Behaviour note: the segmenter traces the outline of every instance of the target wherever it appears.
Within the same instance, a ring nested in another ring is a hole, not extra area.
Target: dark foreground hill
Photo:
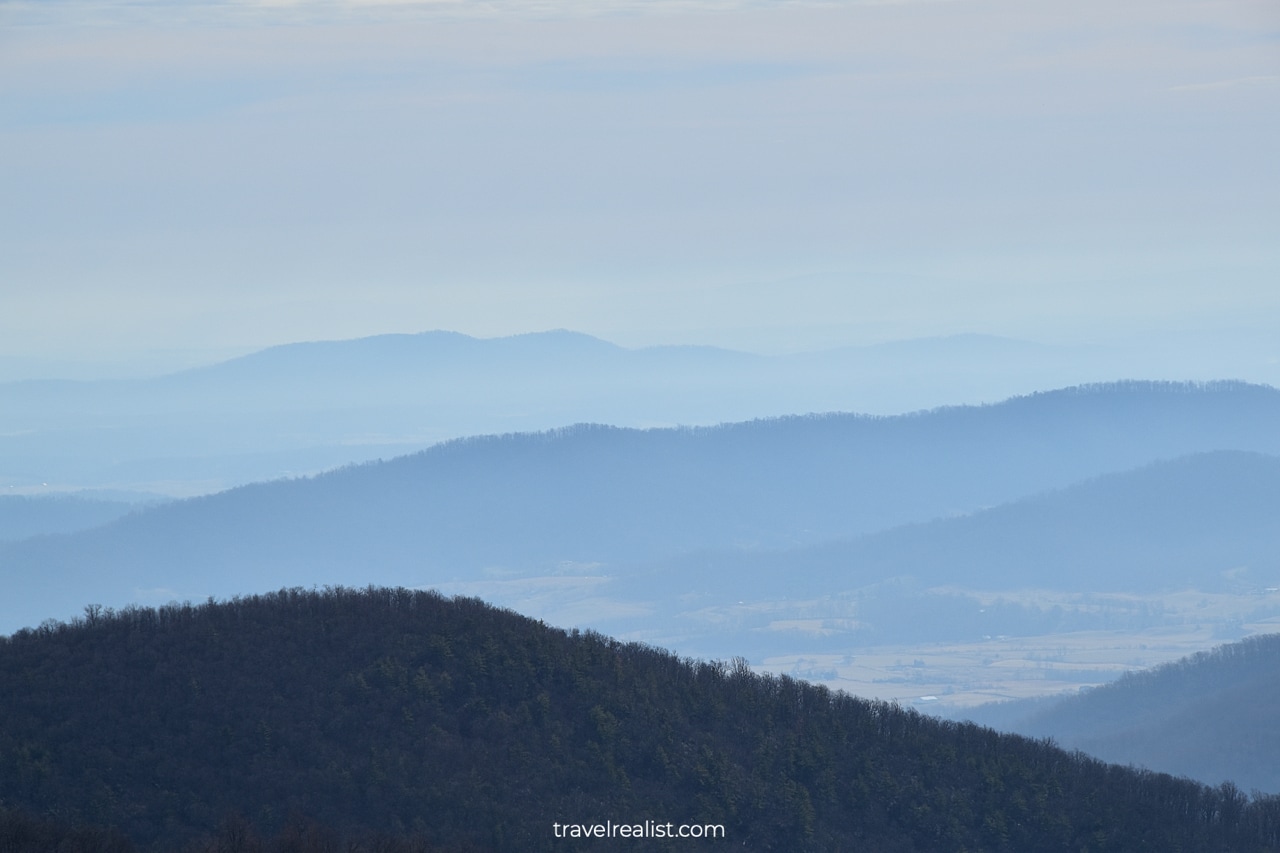
[[[1005,729],[1039,737],[1049,737],[1109,761],[1142,766],[1216,783],[1228,778],[1245,789],[1280,792],[1280,660],[1280,634],[1257,636],[1147,671],[1129,674],[1115,682],[1069,698],[976,709],[981,719]]]
[[[143,849],[236,849],[235,836],[283,833],[314,818],[325,826],[312,837],[417,837],[419,847],[494,850],[625,849],[1136,851],[1263,851],[1280,845],[1280,800],[1247,798],[1230,785],[1211,788],[1172,777],[1114,767],[1042,742],[924,717],[901,707],[864,701],[789,679],[754,675],[742,664],[694,663],[655,649],[552,628],[472,599],[448,600],[431,593],[370,588],[364,591],[290,591],[214,604],[107,613],[89,609],[84,620],[19,633],[0,642],[0,826],[52,831],[43,820],[116,827]],[[556,836],[556,826],[606,823],[724,828],[724,839],[674,842],[650,838],[575,843]],[[314,850],[296,839],[275,849]],[[122,849],[105,831],[102,849]]]
[[[71,616],[85,600],[117,606],[319,583],[368,583],[419,586],[486,578],[554,574],[563,566],[655,561],[703,549],[776,549],[813,544],[995,505],[1088,478],[1194,452],[1238,450],[1280,454],[1280,391],[1262,385],[1123,383],[1038,394],[988,406],[960,407],[886,418],[839,414],[758,421],[709,428],[636,430],[587,425],[545,433],[485,437],[449,442],[412,456],[339,470],[322,476],[258,484],[137,513],[94,531],[0,546],[0,630],[12,630],[45,615]]]

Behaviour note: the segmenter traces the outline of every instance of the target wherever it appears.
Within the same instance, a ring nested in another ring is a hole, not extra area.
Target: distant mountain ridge
[[[836,415],[782,418],[704,428],[639,430],[594,426],[453,441],[401,459],[338,470],[320,477],[264,483],[136,513],[98,530],[0,547],[0,625],[15,629],[32,616],[75,612],[86,598],[121,605],[144,594],[197,598],[272,585],[376,581],[417,586],[467,579],[553,572],[565,564],[632,564],[705,549],[779,548],[814,544],[999,504],[1102,474],[1189,453],[1227,449],[1280,454],[1280,391],[1232,382],[1205,384],[1120,383],[1037,394],[987,406],[957,407],[895,417]]]
[[[401,455],[450,439],[469,435],[539,431],[585,421],[631,427],[706,425],[768,417],[830,411],[894,414],[952,404],[991,402],[1038,390],[1130,376],[1182,377],[1142,364],[1125,370],[1106,354],[1087,347],[1057,347],[979,335],[964,335],[769,357],[703,346],[667,346],[627,349],[580,333],[560,330],[485,340],[443,331],[281,345],[218,364],[149,379],[0,382],[0,487],[125,488],[184,496],[277,477],[315,473],[345,464]]]
[[[387,374],[418,375],[487,369],[494,365],[508,365],[513,355],[526,364],[579,358],[585,355],[599,357],[624,356],[631,351],[589,335],[563,329],[484,340],[456,332],[435,331],[412,334],[389,334],[351,340],[302,342],[278,345],[217,364],[185,370],[152,381],[173,384],[193,379],[208,383],[245,380],[267,384],[286,378],[296,378],[298,370],[342,378],[349,375],[372,381]]]

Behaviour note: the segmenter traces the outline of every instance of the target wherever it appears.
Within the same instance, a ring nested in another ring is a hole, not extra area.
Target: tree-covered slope
[[[725,826],[725,841],[688,842],[688,849],[815,850],[1262,851],[1280,844],[1280,804],[1164,776],[1118,768],[1032,740],[934,720],[895,706],[871,703],[785,678],[756,676],[743,666],[691,662],[654,649],[551,628],[478,601],[403,590],[291,591],[215,604],[108,613],[90,610],[77,625],[49,624],[0,641],[0,807],[122,829],[143,848],[171,851],[210,835],[229,814],[240,814],[266,834],[310,816],[345,834],[417,835],[428,843],[504,851],[562,849],[554,823],[648,822]],[[632,840],[634,850],[668,849],[669,842]],[[616,849],[617,840],[580,849]]]
[[[1280,793],[1280,693],[1280,634],[1257,636],[1143,672],[1129,674],[1111,684],[1055,702],[1042,701],[1029,706],[1021,715],[1011,716],[1018,704],[1004,710],[1002,727],[1034,736],[1049,737],[1109,761],[1134,764],[1215,783],[1228,779],[1244,788]]]

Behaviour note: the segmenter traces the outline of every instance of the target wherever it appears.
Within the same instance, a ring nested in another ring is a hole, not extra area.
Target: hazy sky
[[[0,0],[0,358],[113,359],[160,351],[220,352],[287,341],[445,328],[487,336],[567,326],[627,345],[695,341],[770,351],[968,331],[1070,342],[1165,330],[1280,329],[1280,5],[1273,0],[953,0],[949,2],[353,2],[107,2]]]

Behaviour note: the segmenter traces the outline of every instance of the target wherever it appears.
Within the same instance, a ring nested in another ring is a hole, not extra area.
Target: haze
[[[1280,210],[1275,151],[1280,149],[1280,12],[1272,2],[844,3],[0,3],[0,379],[157,373],[285,342],[444,328],[486,337],[565,327],[629,346],[690,342],[773,353],[967,332],[1060,344],[1144,342],[1170,353],[1228,353],[1220,376],[1276,382]]]

